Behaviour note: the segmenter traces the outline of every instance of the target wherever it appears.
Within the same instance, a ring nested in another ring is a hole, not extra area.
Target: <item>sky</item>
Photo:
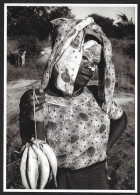
[[[135,22],[135,9],[134,4],[132,5],[129,4],[117,7],[119,5],[109,5],[108,7],[107,3],[105,6],[97,5],[89,4],[91,5],[86,4],[82,5],[78,4],[80,5],[68,6],[72,11],[72,12],[76,17],[78,19],[82,19],[86,17],[91,14],[95,13],[103,16],[108,17],[112,19],[116,20],[116,14],[119,14],[120,12],[126,14],[126,15],[130,21],[131,17],[132,19],[132,21]]]

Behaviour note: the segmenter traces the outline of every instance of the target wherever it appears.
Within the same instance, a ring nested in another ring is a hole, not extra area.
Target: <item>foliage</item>
[[[41,49],[39,45],[38,46],[38,41],[36,37],[32,36],[26,36],[25,35],[18,37],[17,41],[18,39],[17,48],[20,53],[23,53],[21,52],[26,51],[26,60],[30,58],[32,58],[37,55],[38,55]]]
[[[8,6],[7,11],[7,24],[8,24],[7,28],[8,36],[22,35],[26,35],[27,36],[31,35],[39,37],[39,39],[46,39],[46,38],[52,30],[52,26],[50,22],[51,20],[62,17],[69,18],[74,18],[75,16],[71,13],[71,9],[67,7],[55,6],[45,7],[35,6],[37,7],[31,6]],[[90,15],[89,16],[94,18],[95,22],[100,26],[101,26],[103,30],[108,37],[117,38],[122,39],[120,38],[129,37],[127,36],[132,37],[134,38],[135,32],[135,25],[131,20],[129,21],[126,15],[122,13],[117,16],[122,20],[116,24],[114,24],[114,20],[107,17],[105,17],[94,13]]]
[[[107,17],[102,16],[97,14],[92,14],[88,16],[93,17],[94,21],[100,26],[101,26],[103,31],[108,37],[120,39],[127,37],[133,38],[134,40],[135,32],[135,25],[131,20],[129,21],[125,14],[119,16],[122,17],[122,21],[117,23],[118,24],[114,24],[114,20]]]
[[[121,52],[122,54],[134,59],[135,57],[135,40],[131,39],[133,40],[131,40],[127,38],[118,40],[119,39],[112,38],[114,39],[110,39],[112,43],[113,50],[115,50],[115,53],[119,53]]]
[[[61,17],[72,18],[75,16],[73,14],[72,16],[71,10],[67,7],[41,7],[35,6],[37,7],[29,6],[8,6],[7,11],[7,21],[8,25],[7,28],[8,36],[23,35],[27,35],[25,36],[32,35],[39,37],[41,39],[45,39],[48,35],[52,29],[50,22],[53,19]]]
[[[113,39],[115,38],[111,39],[110,38],[112,45],[113,52],[113,56],[112,60],[115,66],[116,78],[116,87],[120,89],[124,89],[128,91],[134,91],[135,89],[135,60],[133,54],[134,56],[135,51],[133,45],[134,47],[134,40],[124,39],[118,41],[118,39]],[[132,53],[133,55],[130,54]]]
[[[117,15],[120,20],[121,19],[122,22],[128,22],[128,19],[126,15],[122,13],[118,14]]]
[[[49,39],[50,32],[52,31],[52,26],[50,22],[52,20],[56,18],[64,17],[67,18],[74,18],[74,15],[72,15],[71,11],[72,10],[67,7],[61,7],[56,6],[48,7],[43,7],[35,6],[37,7],[29,6],[8,6],[7,11],[7,19],[8,23],[7,24],[7,29],[8,35],[11,39],[12,38],[16,36],[18,37],[17,42],[17,48],[16,48],[21,54],[25,49],[26,51],[26,60],[35,56],[39,53],[40,49],[39,45],[38,44],[38,39],[41,40],[45,40]],[[125,14],[120,14],[119,16],[123,22],[118,22],[117,25],[114,25],[114,20],[97,14],[91,14],[90,16],[94,18],[95,22],[100,26],[101,26],[104,32],[108,37],[113,38],[121,39],[126,37],[130,39],[134,39],[135,31],[135,25],[131,22],[128,19]],[[125,52],[129,53],[130,57],[134,57],[134,49],[135,45],[134,44],[125,50],[127,51]]]
[[[41,79],[43,72],[44,69],[46,65],[46,63],[38,63],[37,59],[35,57],[34,59],[30,59],[29,58],[28,63],[26,63],[24,67],[17,67],[10,65],[8,65],[7,70],[7,81],[16,81],[20,79],[25,79],[25,80],[29,79],[32,80],[36,79],[37,80],[41,80]]]
[[[115,36],[113,36],[119,39],[123,38],[128,37],[131,39],[134,39],[135,35],[135,25],[132,23],[123,23],[125,24],[121,23],[118,23],[118,26],[116,28]]]
[[[113,36],[115,33],[115,25],[114,27],[113,22],[114,20],[97,14],[91,14],[90,17],[93,17],[94,21],[100,26],[101,26],[104,33],[109,37],[115,37]]]

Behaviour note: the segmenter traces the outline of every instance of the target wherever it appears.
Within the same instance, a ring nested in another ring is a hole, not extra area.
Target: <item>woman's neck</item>
[[[61,97],[65,97],[66,96],[62,93],[64,92],[62,92],[58,89],[56,88],[54,84],[50,82],[48,85],[49,86],[45,89],[45,93],[46,93],[51,96]],[[83,92],[83,88],[79,88],[81,87],[77,88],[74,88],[74,92],[73,92],[72,96],[69,97],[75,97],[79,95]]]
[[[75,97],[79,95],[83,92],[84,88],[78,87],[80,88],[74,88],[74,92],[73,92],[72,96]]]
[[[59,90],[57,89],[53,83],[49,82],[49,83],[46,89],[45,88],[45,93],[46,93],[51,96],[62,97],[63,97],[63,93]]]

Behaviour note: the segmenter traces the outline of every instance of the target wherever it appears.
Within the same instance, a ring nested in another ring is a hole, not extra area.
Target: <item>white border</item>
[[[138,120],[137,118],[138,110],[138,103],[137,105],[138,101],[137,103],[138,99],[138,43],[137,45],[138,41],[138,6],[136,6],[135,9],[135,189],[139,190],[138,189],[138,185],[137,187],[138,181],[138,170],[137,172],[138,164],[137,166],[138,158],[137,156],[138,152],[137,148],[138,146],[138,122],[137,124]]]
[[[51,7],[56,6],[62,7],[65,6],[71,6],[75,7],[73,6],[78,7],[76,6],[83,7],[90,7],[88,6],[93,7],[98,7],[96,6],[101,7],[135,7],[136,9],[137,5],[138,4],[83,4],[85,3],[81,4],[77,4],[73,3],[75,4],[70,3],[72,4],[66,3],[59,4],[55,3],[57,4],[53,3],[55,4],[47,3],[49,4],[45,3],[5,3],[5,6],[53,6]]]
[[[3,143],[4,152],[3,155],[4,153],[3,164],[3,188],[5,192],[6,186],[6,155],[4,154],[8,153],[6,151],[7,135],[6,137],[7,125],[7,35],[6,37],[7,33],[7,8],[4,4],[4,131],[3,136],[4,134]]]
[[[102,193],[102,192],[107,193],[132,193],[136,193],[137,191],[137,179],[138,175],[137,170],[137,159],[138,161],[137,154],[137,145],[138,147],[137,140],[138,140],[137,133],[137,114],[138,110],[137,105],[137,91],[138,87],[137,84],[138,72],[137,67],[138,69],[137,56],[137,52],[138,48],[137,43],[138,37],[137,29],[138,21],[137,16],[138,18],[138,5],[136,4],[66,4],[58,4],[30,3],[5,3],[4,6],[4,134],[3,141],[4,139],[3,145],[4,151],[3,166],[4,164],[3,175],[3,191],[6,192],[57,192],[74,192],[79,193],[79,192],[83,193],[86,192],[91,193],[95,192]],[[86,7],[90,6],[97,7],[95,6],[102,7],[134,7],[135,9],[135,130],[136,128],[135,135],[135,190],[45,190],[34,190],[10,189],[6,189],[6,146],[7,138],[6,134],[7,122],[7,110],[6,112],[7,106],[7,35],[7,6],[61,6],[59,7],[66,6],[71,6]]]

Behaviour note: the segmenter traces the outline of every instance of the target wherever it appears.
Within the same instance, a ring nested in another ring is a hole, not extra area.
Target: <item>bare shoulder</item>
[[[89,90],[94,94],[98,94],[98,86],[96,85],[91,85],[87,86],[88,89]]]
[[[88,90],[92,93],[96,100],[99,105],[102,105],[102,101],[100,99],[98,95],[98,86],[96,85],[89,85],[91,86],[87,86]]]
[[[28,90],[24,92],[20,99],[20,107],[21,105],[22,104],[28,100],[29,98],[33,93],[33,89],[28,89]]]

